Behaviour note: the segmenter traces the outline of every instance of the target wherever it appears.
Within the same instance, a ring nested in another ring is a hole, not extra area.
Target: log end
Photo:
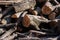
[[[28,16],[26,14],[23,19],[22,23],[25,27],[29,27],[30,23],[30,20]]]
[[[42,14],[47,15],[49,15],[52,10],[47,6],[43,6],[42,10]]]

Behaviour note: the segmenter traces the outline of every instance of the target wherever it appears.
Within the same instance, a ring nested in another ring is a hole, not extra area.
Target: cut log
[[[37,15],[41,13],[41,8],[39,7],[38,6],[35,10],[31,8],[28,10],[29,13],[35,15]]]
[[[30,8],[28,13],[35,15],[37,15],[39,13],[35,10],[31,9]]]
[[[1,39],[3,39],[8,36],[16,30],[14,29],[10,29],[4,33],[0,38]]]
[[[10,17],[15,18],[19,18],[19,17],[22,13],[23,12],[19,12],[14,14]]]
[[[34,0],[27,0],[23,1],[19,3],[13,5],[15,9],[16,12],[18,12],[29,9],[30,8],[34,8],[35,4],[36,6],[36,1]]]
[[[23,0],[0,0],[0,5],[9,5],[9,4],[21,2]]]
[[[56,7],[60,7],[60,4],[58,5],[53,6],[50,2],[46,2],[46,4],[44,5],[42,9],[42,13],[45,15],[49,15]]]
[[[12,35],[7,37],[2,40],[13,40],[17,35],[18,34],[14,34]]]
[[[25,15],[23,19],[22,23],[25,27],[29,27],[30,24],[34,26],[35,26],[36,29],[39,30],[39,27],[37,26],[39,26],[41,22],[47,22],[49,21],[45,18],[40,16],[29,15]]]

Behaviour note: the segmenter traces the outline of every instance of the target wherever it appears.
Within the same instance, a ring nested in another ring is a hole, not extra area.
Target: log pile
[[[0,0],[0,40],[60,40],[59,38],[60,32],[60,1],[58,0]]]

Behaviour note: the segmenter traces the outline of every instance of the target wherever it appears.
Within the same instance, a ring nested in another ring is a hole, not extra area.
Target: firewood
[[[9,5],[9,4],[21,2],[23,0],[0,0],[0,6],[1,4],[4,5]]]
[[[14,29],[10,29],[4,33],[0,38],[1,39],[3,39],[8,36],[16,30]]]
[[[6,25],[0,24],[0,28],[8,28],[16,25],[16,23],[12,23],[8,24],[4,24]]]
[[[19,18],[19,17],[22,13],[23,12],[19,12],[14,14],[13,13],[12,18]]]
[[[31,33],[35,33],[33,32],[41,34],[45,34],[47,33],[38,31],[32,30],[30,30]]]
[[[53,6],[50,2],[46,2],[46,4],[44,5],[42,9],[42,13],[45,15],[49,15],[55,8],[60,6],[60,4],[58,5]]]
[[[60,1],[58,0],[0,0],[0,40],[19,40],[19,39],[23,40],[27,39],[26,40],[34,39],[32,40],[36,39],[34,40],[38,39],[37,40],[48,38],[46,39],[50,39],[52,37],[53,38],[58,35],[60,35]]]
[[[37,15],[39,13],[35,10],[31,9],[30,8],[28,13],[35,15]]]
[[[16,3],[14,7],[14,5],[13,6],[15,9],[16,12],[18,12],[26,10],[30,8],[34,8],[35,4],[36,6],[36,1],[34,0],[26,0],[28,1],[23,1],[17,4]]]
[[[30,8],[28,11],[28,14],[37,15],[41,13],[41,9],[42,8],[38,7],[35,9]]]
[[[2,40],[11,40],[15,38],[16,36],[17,38],[17,34],[13,34],[13,35],[7,37]]]
[[[38,29],[40,29],[38,27],[41,22],[48,22],[48,20],[43,17],[31,15],[25,15],[23,19],[22,23],[25,27],[29,27],[30,24],[33,25]]]

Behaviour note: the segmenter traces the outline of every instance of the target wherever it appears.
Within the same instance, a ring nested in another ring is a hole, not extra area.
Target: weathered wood
[[[41,34],[45,34],[47,33],[39,31],[31,30],[30,29],[30,33],[37,33]]]
[[[5,32],[7,31],[2,28],[0,28],[0,35]]]
[[[16,25],[16,23],[12,23],[8,24],[4,24],[6,25],[0,24],[0,28],[8,28],[10,26],[11,27]]]
[[[1,39],[3,39],[8,36],[16,30],[14,29],[10,29],[4,33],[0,38]]]
[[[13,40],[17,35],[18,34],[14,34],[12,35],[7,37],[2,40]]]
[[[34,8],[35,4],[36,6],[36,1],[34,0],[27,0],[20,2],[21,3],[13,4],[13,5],[15,9],[16,12],[18,12],[26,10],[30,8]]]
[[[20,2],[23,0],[0,0],[0,5],[7,5]]]

